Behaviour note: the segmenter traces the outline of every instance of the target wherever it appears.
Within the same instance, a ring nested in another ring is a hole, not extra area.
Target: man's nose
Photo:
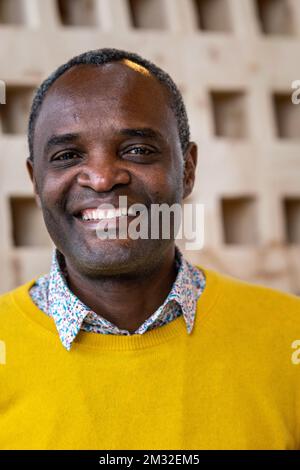
[[[115,185],[120,184],[127,185],[130,181],[130,173],[126,169],[121,167],[119,162],[116,159],[100,157],[102,158],[94,158],[87,163],[81,170],[77,178],[78,184],[84,187],[88,187],[97,192],[106,192],[112,190]]]

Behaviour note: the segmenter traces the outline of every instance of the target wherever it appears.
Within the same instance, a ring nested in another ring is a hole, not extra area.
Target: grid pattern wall
[[[116,47],[136,52],[155,62],[170,73],[181,89],[188,109],[193,140],[197,141],[199,149],[196,187],[189,201],[205,203],[205,244],[204,249],[185,253],[190,260],[239,277],[300,294],[300,106],[291,103],[292,82],[300,78],[300,0],[0,0],[0,79],[6,83],[6,104],[0,105],[0,292],[5,291],[48,270],[51,257],[51,243],[44,227],[41,213],[35,203],[25,165],[27,155],[26,130],[29,108],[33,91],[40,82],[59,65],[80,52],[101,47]]]

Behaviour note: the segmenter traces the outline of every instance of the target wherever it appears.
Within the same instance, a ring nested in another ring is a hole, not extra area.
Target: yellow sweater
[[[206,288],[198,303],[194,331],[188,336],[182,315],[168,324],[141,335],[119,336],[80,332],[70,352],[62,346],[52,320],[35,306],[28,293],[32,281],[0,297],[0,449],[178,449],[300,449],[300,340],[300,301],[297,297],[242,282],[202,268],[207,278]]]

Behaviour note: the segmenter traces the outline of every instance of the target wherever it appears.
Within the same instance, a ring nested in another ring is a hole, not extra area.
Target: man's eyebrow
[[[46,152],[52,148],[50,147],[71,143],[77,140],[80,136],[78,133],[65,133],[67,134],[56,135],[52,135],[47,141],[45,145],[45,152]]]
[[[151,128],[143,127],[141,128],[125,128],[120,130],[119,133],[122,135],[130,137],[140,137],[164,140],[163,135],[158,131]],[[52,135],[47,141],[44,148],[45,154],[53,147],[66,144],[72,143],[80,138],[80,134],[76,133],[65,133],[67,134],[56,135]]]
[[[141,137],[150,138],[154,139],[165,140],[162,134],[158,131],[151,128],[144,127],[142,128],[128,128],[122,129],[120,130],[120,134],[125,136],[132,137]]]

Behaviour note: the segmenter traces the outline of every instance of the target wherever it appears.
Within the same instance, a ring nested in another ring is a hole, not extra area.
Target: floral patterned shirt
[[[30,290],[30,295],[37,307],[54,320],[61,342],[66,349],[70,350],[73,342],[81,330],[97,333],[106,334],[131,335],[129,331],[121,329],[100,315],[96,314],[77,297],[69,288],[67,282],[67,274],[63,257],[58,250],[54,248],[50,273],[37,279],[35,283]],[[175,256],[177,272],[176,279],[169,294],[163,303],[133,334],[143,334],[149,330],[165,325],[183,314],[188,333],[192,332],[196,311],[196,304],[205,287],[205,278],[204,273],[185,259],[177,246],[175,246]]]

